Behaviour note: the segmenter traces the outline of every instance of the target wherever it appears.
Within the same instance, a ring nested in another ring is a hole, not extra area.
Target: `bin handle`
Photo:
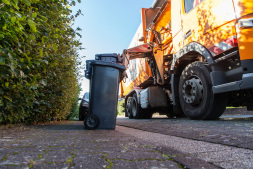
[[[124,82],[122,83],[126,83],[126,76],[125,76],[122,81]]]

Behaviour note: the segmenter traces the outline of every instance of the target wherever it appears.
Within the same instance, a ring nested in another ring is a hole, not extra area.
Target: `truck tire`
[[[172,107],[173,110],[173,114],[177,117],[185,117],[185,115],[181,107],[179,99],[179,87],[178,85],[180,80],[180,76],[176,74],[174,76],[174,83],[172,84],[174,87],[173,86],[174,90],[174,100],[175,98],[174,102],[175,101]]]
[[[143,112],[142,108],[141,108],[139,103],[138,102],[138,101],[136,93],[135,93],[132,98],[131,107],[131,112],[134,119],[142,119],[143,117]]]
[[[209,68],[205,64],[201,62],[195,62],[188,65],[183,71],[180,78],[179,85],[179,99],[181,107],[185,115],[191,119],[196,120],[213,120],[219,118],[225,110],[226,108],[228,98],[226,93],[224,94],[213,94]]]
[[[128,116],[125,116],[130,118],[128,119],[132,119],[133,118],[131,104],[132,106],[132,97],[128,97],[127,100],[127,104],[125,104],[126,115]]]

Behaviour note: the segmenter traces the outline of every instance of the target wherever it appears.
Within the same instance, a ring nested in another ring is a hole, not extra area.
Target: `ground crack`
[[[7,159],[8,157],[18,154],[18,152],[13,152],[15,153],[12,153],[3,157],[1,160],[2,161],[8,160]]]
[[[72,155],[70,156],[72,157],[69,157],[67,161],[63,162],[65,163],[69,163],[69,165],[68,169],[69,169],[74,166],[75,166],[75,163],[73,163],[73,159],[77,156],[74,152],[77,150],[74,150],[68,154]]]
[[[101,157],[110,164],[107,166],[106,165],[106,169],[110,169],[113,165],[112,161],[109,159],[105,157],[109,154],[105,153],[103,153],[105,154]]]

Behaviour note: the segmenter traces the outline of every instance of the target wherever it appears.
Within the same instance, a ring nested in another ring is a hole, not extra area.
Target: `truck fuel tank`
[[[143,109],[148,108],[156,108],[167,107],[168,105],[168,99],[167,95],[163,92],[163,88],[156,86],[152,86],[147,88],[142,91],[141,90],[140,97],[140,102],[141,106]]]

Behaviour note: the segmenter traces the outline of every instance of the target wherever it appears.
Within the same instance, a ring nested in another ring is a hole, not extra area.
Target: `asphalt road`
[[[233,112],[228,111],[220,120],[214,121],[195,121],[184,118],[172,119],[157,117],[147,120],[138,120],[123,118],[117,118],[117,123],[116,130],[97,130],[91,131],[83,129],[83,122],[77,121],[67,121],[43,124],[32,126],[21,126],[4,129],[0,127],[0,168],[109,168],[115,169],[122,168],[150,168],[154,169],[177,168],[253,168],[253,123],[252,114],[241,109]]]

